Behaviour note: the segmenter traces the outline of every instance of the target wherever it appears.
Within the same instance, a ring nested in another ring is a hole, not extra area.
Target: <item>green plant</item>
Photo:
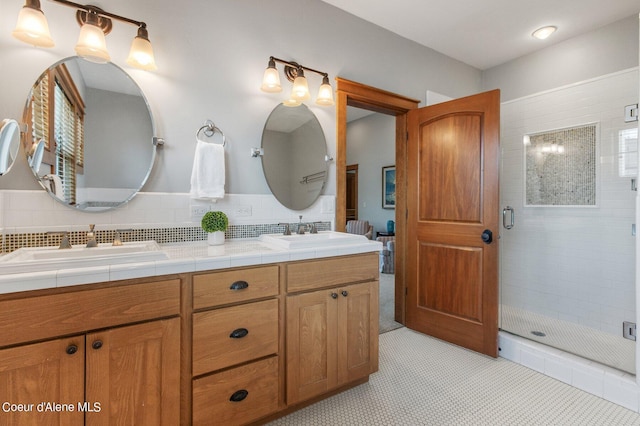
[[[226,231],[228,224],[228,218],[224,212],[218,211],[210,211],[206,212],[202,219],[201,224],[202,228],[205,232],[209,233],[217,231]]]

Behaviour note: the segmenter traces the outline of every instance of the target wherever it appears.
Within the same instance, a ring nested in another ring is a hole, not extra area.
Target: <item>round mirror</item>
[[[4,119],[0,124],[0,175],[6,174],[10,169],[14,162],[19,150],[20,142],[20,132],[18,123],[12,119]]]
[[[153,119],[146,100],[140,88],[122,69],[111,63],[98,64],[76,57],[71,57],[58,62],[42,73],[31,90],[24,113],[24,121],[29,125],[25,141],[25,151],[29,165],[41,185],[58,201],[72,208],[84,211],[103,211],[112,209],[129,201],[140,189],[147,180],[155,159],[154,130]]]
[[[326,159],[327,153],[325,137],[319,122],[314,114],[303,104],[296,107],[290,107],[280,104],[271,113],[264,127],[262,138],[262,165],[265,178],[272,193],[281,204],[288,208],[295,210],[302,210],[312,205],[321,193],[327,178],[328,170]]]

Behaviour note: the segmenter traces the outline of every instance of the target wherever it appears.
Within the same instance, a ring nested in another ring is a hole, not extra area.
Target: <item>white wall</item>
[[[380,231],[386,231],[386,224],[388,220],[395,220],[395,209],[382,209],[382,167],[395,164],[395,117],[379,113],[375,113],[349,123],[347,127],[347,164],[358,164],[358,219],[368,220],[374,227],[374,233]]]
[[[130,73],[141,87],[154,111],[158,135],[167,139],[159,154],[156,168],[145,187],[145,191],[175,193],[189,191],[189,179],[195,145],[195,132],[206,119],[211,119],[227,136],[228,171],[227,192],[239,194],[265,194],[270,192],[262,174],[259,160],[250,156],[250,147],[259,146],[264,123],[270,112],[287,94],[275,95],[263,93],[258,89],[270,55],[292,60],[329,73],[331,79],[340,76],[421,100],[427,88],[457,96],[478,92],[480,88],[480,71],[357,18],[318,0],[242,0],[202,1],[183,3],[172,0],[113,0],[93,2],[109,11],[147,22],[159,69],[151,73],[130,68],[125,62],[131,40],[135,36],[136,28],[116,21],[107,41],[113,61]],[[0,91],[3,95],[0,104],[0,117],[21,117],[29,89],[43,70],[57,60],[72,55],[79,29],[72,9],[49,2],[41,3],[57,46],[52,49],[33,48],[12,38],[10,34],[23,3],[11,0],[0,0]],[[38,189],[24,162],[0,179],[0,188],[21,189]],[[335,155],[335,108],[318,107],[310,102],[309,106],[317,116],[326,134],[329,153]],[[330,169],[331,177],[324,194],[335,194],[335,164]],[[312,91],[317,90],[321,80],[311,73],[308,77]]]
[[[638,66],[638,16],[634,15],[593,31],[556,44],[548,44],[553,42],[552,37],[541,43],[541,50],[484,71],[482,75],[483,90],[501,88],[501,100],[505,101],[597,77],[630,68]]]

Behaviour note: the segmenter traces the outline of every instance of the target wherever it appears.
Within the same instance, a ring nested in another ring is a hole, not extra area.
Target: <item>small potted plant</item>
[[[225,213],[218,211],[209,211],[204,214],[201,222],[201,226],[204,231],[208,233],[208,241],[209,245],[220,245],[224,244],[225,238],[225,232],[228,226],[228,218]]]

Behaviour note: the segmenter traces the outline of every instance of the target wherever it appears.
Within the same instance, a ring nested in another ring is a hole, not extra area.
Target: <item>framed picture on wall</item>
[[[396,169],[395,165],[389,166],[382,167],[382,208],[387,209],[394,209],[396,202]]]

